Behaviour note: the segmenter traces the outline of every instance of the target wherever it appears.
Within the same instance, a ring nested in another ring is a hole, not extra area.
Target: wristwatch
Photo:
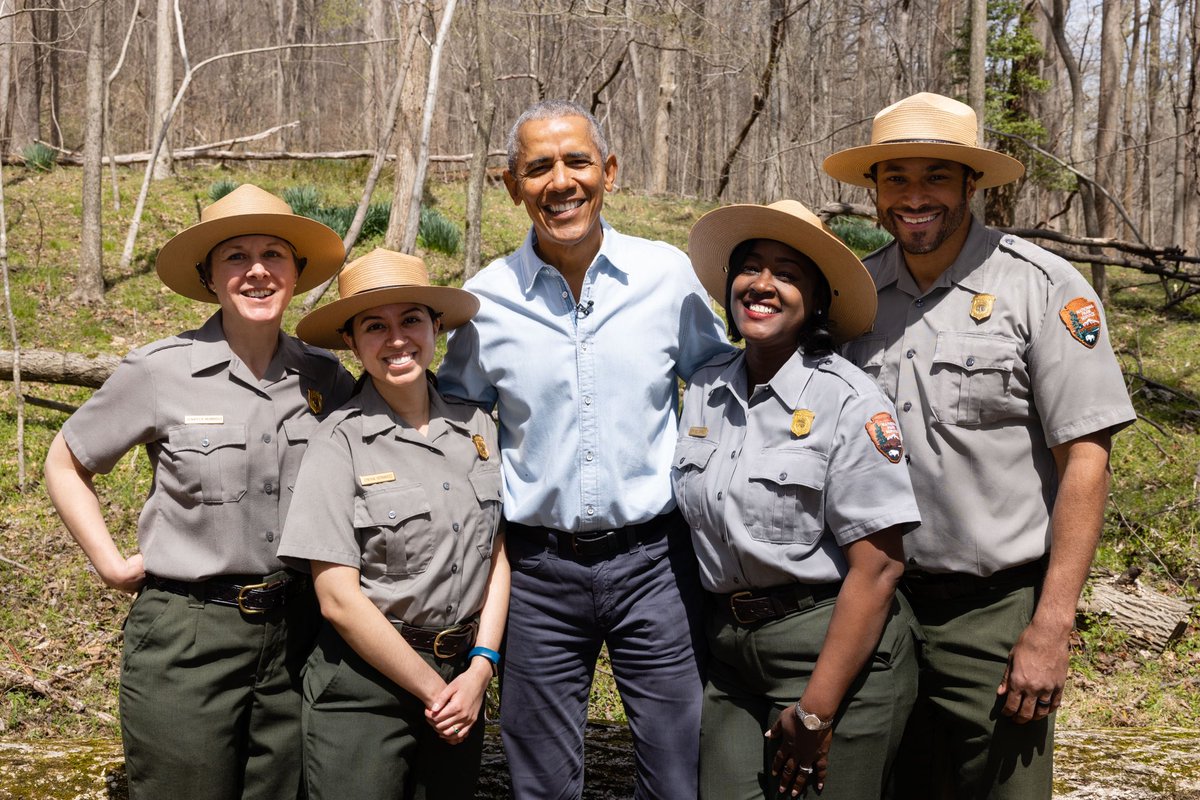
[[[797,718],[806,729],[810,731],[819,731],[831,728],[834,724],[834,720],[823,721],[816,715],[808,712],[803,709],[799,701],[797,701],[794,707]]]

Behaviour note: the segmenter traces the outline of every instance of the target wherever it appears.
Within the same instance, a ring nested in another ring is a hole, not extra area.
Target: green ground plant
[[[156,186],[149,198],[134,261],[126,271],[115,268],[141,175],[137,170],[118,171],[121,211],[115,211],[105,190],[106,293],[104,304],[88,307],[62,302],[72,291],[78,250],[79,172],[71,167],[42,172],[18,167],[5,170],[13,307],[22,348],[115,355],[203,322],[215,307],[183,299],[160,285],[153,268],[157,248],[197,218],[216,186],[252,182],[280,195],[291,187],[312,186],[323,205],[354,207],[367,168],[361,163],[330,161],[237,168],[191,165]],[[0,735],[21,738],[114,736],[121,626],[130,599],[102,586],[52,510],[42,485],[41,464],[50,441],[67,416],[62,411],[26,403],[25,455],[28,477],[24,492],[17,486],[16,401],[8,381],[0,385],[0,617]],[[1200,579],[1200,514],[1196,485],[1200,451],[1200,304],[1194,299],[1164,312],[1160,284],[1137,272],[1109,268],[1112,293],[1107,319],[1140,419],[1116,438],[1113,453],[1114,482],[1097,567],[1111,572],[1140,567],[1144,584],[1195,603]],[[1072,675],[1060,723],[1067,726],[1142,725],[1193,727],[1200,716],[1200,636],[1195,625],[1163,654],[1139,652],[1102,620],[1082,620],[1072,651]],[[606,199],[605,216],[617,229],[684,247],[691,224],[714,206],[693,199],[653,198],[622,190]],[[134,548],[137,517],[151,477],[144,451],[133,451],[96,484],[112,530],[126,552]],[[487,189],[482,224],[484,263],[518,247],[528,232],[528,218],[499,185]],[[465,214],[465,186],[439,182],[434,176],[425,203],[461,229]],[[603,659],[592,696],[593,717],[622,720],[618,696]],[[436,283],[456,285],[462,281],[461,259],[441,251],[421,249]],[[25,384],[26,395],[73,407],[84,402],[92,390],[45,384]],[[351,256],[363,255],[378,243],[381,231],[362,237]],[[388,203],[392,177],[383,175],[374,203]],[[297,301],[284,322],[292,331],[299,316]]]

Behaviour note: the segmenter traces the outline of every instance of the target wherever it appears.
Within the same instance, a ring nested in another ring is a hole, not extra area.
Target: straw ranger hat
[[[201,211],[201,221],[179,233],[160,249],[156,262],[157,273],[164,284],[177,293],[192,299],[215,303],[219,301],[202,283],[198,270],[214,247],[222,241],[244,235],[268,235],[282,238],[291,244],[298,258],[305,258],[307,262],[298,279],[295,291],[302,292],[314,288],[333,276],[346,258],[341,237],[329,227],[319,222],[293,213],[285,201],[254,185],[243,184]]]
[[[982,175],[975,183],[979,189],[997,186],[1017,180],[1026,172],[1022,163],[1005,154],[977,146],[977,117],[972,107],[947,97],[925,92],[913,95],[885,108],[874,117],[870,145],[852,148],[832,154],[823,161],[823,169],[837,180],[873,189],[876,183],[870,176],[871,167],[882,161],[912,157],[944,159],[967,165]]]
[[[376,247],[372,252],[347,264],[339,276],[339,299],[309,313],[297,325],[297,336],[308,343],[329,349],[348,349],[339,330],[346,321],[362,311],[384,305],[399,303],[419,303],[439,312],[443,331],[454,329],[469,321],[479,309],[479,299],[469,292],[458,288],[430,285],[426,264],[418,257]]]
[[[815,214],[802,204],[793,200],[782,200],[766,206],[749,204],[730,205],[709,212],[696,222],[689,235],[688,253],[698,277],[708,293],[724,307],[727,301],[725,294],[730,255],[737,245],[749,239],[771,239],[784,243],[810,258],[823,274],[831,289],[830,321],[833,338],[842,343],[869,331],[875,318],[877,299],[874,283],[861,261]]]

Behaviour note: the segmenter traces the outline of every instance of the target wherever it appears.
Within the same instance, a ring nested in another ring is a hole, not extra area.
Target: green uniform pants
[[[996,694],[1011,648],[1030,621],[1036,605],[1036,587],[1024,586],[949,600],[909,597],[925,638],[919,653],[921,666],[919,698],[906,732],[897,769],[897,797],[906,800],[1049,800],[1052,793],[1053,716],[1019,726],[1000,713],[1005,700]]]
[[[747,800],[777,797],[778,781],[769,775],[776,746],[763,736],[778,717],[801,697],[812,674],[834,607],[834,598],[801,612],[763,624],[740,625],[724,610],[709,615],[706,624],[710,653],[701,724],[700,795],[705,800]],[[874,800],[882,795],[916,691],[917,671],[913,640],[914,621],[905,603],[897,597],[876,652],[851,685],[836,717],[827,778],[820,800]]]
[[[285,606],[259,615],[246,615],[234,607],[205,603],[202,596],[182,596],[156,589],[145,589],[135,601],[126,620],[120,686],[120,716],[131,800],[261,800],[278,800],[298,797],[302,791],[300,745],[300,673],[311,647],[319,613],[311,590],[293,596]]]
[[[303,719],[305,774],[310,800],[423,800],[470,800],[473,796],[480,769],[484,731],[482,714],[463,743],[452,745],[442,740],[425,718],[423,704],[362,660],[327,623],[305,670]],[[417,651],[448,682],[467,668],[465,658],[450,662],[435,660],[432,654]]]

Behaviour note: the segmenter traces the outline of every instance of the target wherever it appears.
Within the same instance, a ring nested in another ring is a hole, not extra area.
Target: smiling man
[[[877,286],[879,307],[873,331],[846,346],[844,353],[872,376],[896,405],[923,524],[904,539],[907,570],[902,586],[921,624],[924,638],[920,693],[897,763],[898,797],[1037,800],[1051,797],[1053,723],[1066,678],[1075,608],[1101,532],[1108,486],[1111,435],[1135,419],[1095,293],[1073,265],[1017,237],[986,227],[971,217],[967,205],[976,191],[1017,180],[1025,168],[1005,154],[977,147],[976,116],[968,106],[945,97],[921,92],[886,108],[873,121],[871,144],[831,154],[823,166],[834,178],[875,190],[878,221],[896,240],[864,260]]]
[[[439,376],[441,390],[498,411],[508,552],[514,573],[501,683],[501,728],[516,798],[579,798],[583,781],[583,732],[593,671],[601,646],[606,645],[633,735],[638,768],[636,798],[696,798],[701,688],[698,621],[699,584],[688,530],[675,508],[670,485],[670,463],[675,447],[678,385],[714,355],[731,348],[685,255],[672,246],[620,234],[601,218],[605,194],[614,187],[617,165],[592,114],[574,103],[547,100],[524,111],[510,130],[505,183],[514,204],[523,205],[533,225],[521,249],[492,263],[464,286],[482,301],[475,319],[452,334]]]

